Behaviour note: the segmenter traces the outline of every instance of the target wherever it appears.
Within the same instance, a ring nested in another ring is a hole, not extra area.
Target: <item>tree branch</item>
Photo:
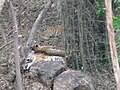
[[[0,51],[1,50],[6,46],[12,43],[14,41],[9,41],[9,42],[4,44],[4,45],[0,47]]]
[[[27,55],[30,47],[31,47],[33,40],[36,35],[36,33],[38,29],[37,29],[40,23],[41,23],[45,16],[47,12],[51,6],[52,4],[51,0],[48,0],[50,1],[46,4],[45,5],[44,7],[38,16],[34,24],[33,25],[32,29],[28,38],[27,42],[25,46],[22,46],[21,51],[20,49],[22,56],[21,54],[22,58],[25,58]]]
[[[51,0],[48,1],[50,2],[48,2],[40,13],[35,22],[33,25],[32,29],[29,36],[26,46],[29,48],[31,47],[32,43],[33,40],[35,35],[36,35],[36,33],[39,23],[42,22],[42,21],[46,14],[48,10],[51,6],[52,4]]]
[[[1,24],[0,25],[0,32],[2,33],[3,41],[4,39],[4,44],[7,44],[7,39],[3,28]]]
[[[14,35],[14,55],[15,59],[16,73],[16,77],[17,85],[16,89],[18,90],[22,90],[21,78],[20,67],[20,62],[18,61],[20,61],[18,49],[18,29],[16,17],[16,12],[15,14],[14,8],[11,1],[9,1],[10,8],[12,21],[13,25],[14,33],[13,37]]]

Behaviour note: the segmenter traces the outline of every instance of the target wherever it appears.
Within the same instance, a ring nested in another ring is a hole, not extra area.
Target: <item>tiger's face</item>
[[[45,51],[51,48],[53,48],[53,46],[42,46],[35,44],[37,45],[35,45],[29,48],[35,53],[42,53],[42,51]]]
[[[39,46],[40,45],[35,45],[29,48],[33,51],[37,51]]]
[[[38,61],[43,60],[48,57],[41,53],[34,54],[33,52],[30,53],[27,54],[29,55],[25,58],[25,62],[22,66],[22,67],[24,71],[28,71],[33,64]]]

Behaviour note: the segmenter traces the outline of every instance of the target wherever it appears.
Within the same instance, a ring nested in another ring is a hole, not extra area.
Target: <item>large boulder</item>
[[[53,88],[53,90],[94,90],[91,80],[89,77],[80,71],[70,70],[68,70],[64,72],[55,78]]]
[[[40,61],[36,63],[35,63],[31,66],[30,70],[29,74],[30,72],[30,76],[34,78],[35,77],[37,77],[41,83],[45,86],[49,87],[50,88],[52,86],[54,78],[60,74],[64,71],[66,70],[66,66],[65,63],[64,63],[61,61],[50,61],[48,62],[44,61]]]

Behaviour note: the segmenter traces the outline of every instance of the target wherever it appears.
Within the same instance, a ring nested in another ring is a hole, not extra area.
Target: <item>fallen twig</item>
[[[0,51],[1,50],[6,46],[12,43],[13,41],[14,40],[10,41],[2,46],[0,47]]]

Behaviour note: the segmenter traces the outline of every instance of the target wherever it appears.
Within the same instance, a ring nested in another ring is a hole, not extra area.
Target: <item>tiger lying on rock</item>
[[[60,56],[59,55],[57,56],[56,55],[54,56],[54,55],[48,55],[42,52],[35,52],[33,49],[33,48],[31,48],[32,51],[30,53],[28,53],[28,56],[25,58],[25,63],[22,65],[22,67],[26,71],[28,70],[29,71],[30,68],[35,63],[42,60],[48,62],[48,61],[60,61],[64,63],[66,63],[64,62],[64,57]],[[49,49],[49,46],[48,47],[46,46],[44,47],[43,45],[42,47],[39,47],[41,49],[44,51],[44,50]],[[38,47],[37,47],[38,48]],[[50,48],[51,48],[51,47]],[[58,52],[58,51],[57,52]]]
[[[34,53],[42,53],[40,52],[45,53],[48,55],[57,56],[65,57],[65,51],[56,49],[53,49],[53,46],[41,46],[37,44],[33,46],[30,48]]]

